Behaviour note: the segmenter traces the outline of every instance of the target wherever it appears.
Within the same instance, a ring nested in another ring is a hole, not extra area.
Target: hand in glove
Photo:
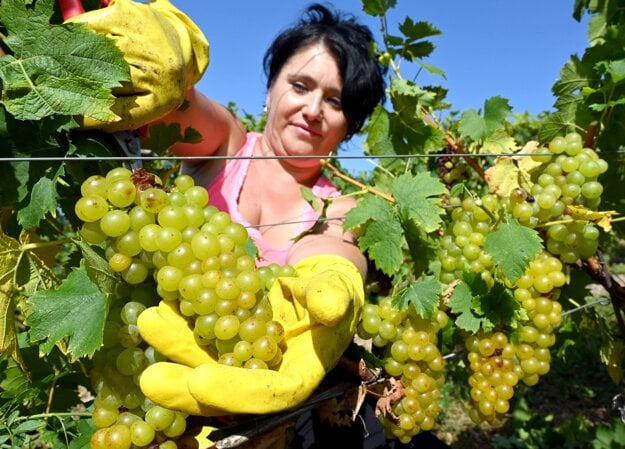
[[[200,79],[209,64],[209,44],[202,32],[187,16],[177,9],[167,0],[154,0],[145,4],[129,0],[112,0],[108,6],[72,17],[67,21],[81,23],[96,32],[106,35],[115,40],[117,46],[122,52],[130,67],[130,83],[112,91],[116,98],[111,110],[121,118],[117,121],[106,123],[83,117],[83,128],[95,128],[107,131],[134,130],[163,116],[179,107],[184,102],[184,93]]]
[[[294,264],[299,276],[292,278],[278,278],[268,294],[275,318],[284,326],[286,346],[281,364],[277,370],[239,368],[220,364],[195,342],[192,331],[184,318],[180,316],[172,305],[164,302],[143,312],[139,317],[138,326],[143,338],[158,351],[173,361],[152,364],[141,374],[140,385],[145,395],[153,401],[166,407],[191,414],[209,416],[232,414],[260,414],[276,412],[295,407],[311,395],[329,371],[336,365],[355,334],[364,300],[362,278],[356,267],[344,258],[336,256],[313,256]]]

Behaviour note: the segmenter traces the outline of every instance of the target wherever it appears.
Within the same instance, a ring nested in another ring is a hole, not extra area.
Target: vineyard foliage
[[[576,0],[571,9],[576,20],[588,15],[588,48],[564,63],[553,89],[554,109],[535,117],[513,113],[508,100],[494,94],[479,110],[454,111],[443,86],[425,86],[403,75],[411,65],[438,77],[445,71],[426,62],[441,31],[432,24],[408,17],[396,29],[389,29],[385,14],[396,5],[394,0],[362,0],[365,13],[380,19],[383,39],[373,50],[389,69],[387,103],[376,109],[361,136],[366,154],[376,159],[378,166],[365,174],[345,175],[339,160],[329,159],[324,168],[345,194],[357,197],[360,204],[346,215],[344,227],[358,232],[358,244],[371,263],[367,284],[368,304],[358,333],[372,344],[367,360],[384,368],[386,376],[410,380],[417,391],[440,395],[439,382],[467,382],[474,390],[463,397],[473,422],[500,425],[507,420],[514,395],[532,395],[532,388],[511,391],[501,382],[479,391],[480,373],[493,369],[531,388],[549,369],[552,348],[566,319],[566,345],[583,347],[584,334],[599,336],[600,353],[587,355],[604,363],[606,381],[623,386],[625,288],[621,280],[625,169],[625,13],[621,0]],[[126,163],[117,135],[79,129],[76,116],[111,119],[112,89],[129,80],[128,66],[111,41],[76,24],[63,25],[54,0],[5,0],[0,3],[1,50],[0,177],[0,447],[14,447],[37,443],[53,447],[86,447],[96,428],[91,419],[94,393],[87,373],[103,342],[112,297],[131,287],[111,268],[103,246],[85,241],[74,206],[81,195],[81,183],[92,175],[102,175]],[[143,141],[144,155],[164,157],[145,158],[143,166],[171,186],[179,166],[166,150],[176,140],[199,141],[196,130],[158,125]],[[407,441],[418,431],[433,429],[438,408],[428,406],[423,413],[432,419],[402,417],[410,407],[407,399],[381,419],[389,437]],[[431,356],[409,356],[410,349],[396,342],[422,325],[436,349]],[[441,355],[449,355],[445,365],[465,366],[464,375],[444,375]],[[243,116],[249,128],[261,128],[264,117]],[[606,301],[572,314],[581,305],[596,302],[598,294]],[[489,387],[500,395],[490,402],[483,397]],[[409,373],[412,368],[432,375],[426,379]],[[84,1],[86,10],[96,8],[100,2]],[[395,331],[382,323],[393,322]]]

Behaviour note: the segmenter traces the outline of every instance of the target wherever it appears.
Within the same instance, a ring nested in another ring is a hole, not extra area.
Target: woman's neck
[[[318,179],[321,173],[321,166],[317,160],[311,160],[304,158],[299,159],[277,158],[269,157],[265,159],[258,159],[253,161],[256,168],[263,171],[268,178],[272,180],[272,185],[281,185],[282,182],[293,182],[299,185],[310,187],[314,186]],[[265,138],[261,138],[257,143],[253,153],[254,155],[263,156],[277,156]]]

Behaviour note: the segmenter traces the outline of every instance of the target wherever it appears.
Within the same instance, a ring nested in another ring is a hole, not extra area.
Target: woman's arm
[[[355,235],[350,231],[344,233],[342,227],[343,219],[329,219],[318,233],[306,235],[293,245],[287,257],[287,262],[290,266],[305,258],[316,255],[337,255],[345,258],[354,264],[360,272],[364,281],[367,271],[367,262],[366,258],[357,246]],[[356,201],[351,198],[341,198],[330,203],[326,214],[327,218],[343,218],[348,211],[356,205]]]
[[[224,106],[210,99],[192,87],[185,95],[185,104],[180,108],[151,124],[161,123],[166,124],[179,123],[183,134],[186,128],[191,127],[200,133],[203,140],[199,143],[177,143],[170,149],[174,154],[182,156],[203,156],[217,154],[232,154],[242,146],[245,141],[245,129],[242,123]]]

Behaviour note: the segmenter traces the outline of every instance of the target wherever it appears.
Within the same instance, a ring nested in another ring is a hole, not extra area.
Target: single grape
[[[174,411],[158,405],[155,405],[145,412],[145,422],[151,426],[154,430],[158,431],[162,431],[167,428],[173,423],[176,416],[176,412]]]
[[[184,193],[188,203],[196,205],[200,207],[204,208],[208,203],[209,198],[207,190],[203,187],[199,186],[192,186],[187,189]]]
[[[108,190],[107,185],[106,178],[100,175],[92,175],[82,182],[81,187],[81,193],[83,197],[92,195],[96,195],[106,199]]]
[[[124,208],[129,206],[134,203],[137,192],[137,190],[133,182],[129,179],[118,179],[108,184],[107,199],[114,206],[120,208]]]
[[[140,202],[141,206],[145,211],[150,213],[157,214],[162,208],[166,206],[168,202],[168,198],[167,194],[164,190],[157,188],[152,187],[147,189],[140,193]]]
[[[150,444],[154,439],[156,434],[155,429],[149,424],[144,421],[139,419],[140,420],[133,421],[130,427],[131,437],[132,443],[136,446],[146,446]]]
[[[254,341],[252,347],[253,357],[260,360],[267,362],[273,358],[276,354],[278,347],[274,339],[269,336],[263,336]]]
[[[99,220],[104,217],[108,210],[108,206],[106,200],[102,197],[98,195],[90,195],[79,198],[74,207],[75,212],[79,219],[85,222],[94,222]]]
[[[239,331],[240,324],[238,318],[233,315],[225,315],[219,317],[216,322],[214,327],[215,337],[220,340],[227,340],[231,339],[236,336]]]
[[[130,217],[124,210],[114,209],[107,212],[100,218],[100,227],[104,234],[111,237],[116,237],[120,236],[128,231],[130,227]]]
[[[108,427],[114,424],[118,418],[119,412],[117,408],[110,408],[96,407],[93,412],[92,416],[92,420],[94,425],[99,428],[103,428]]]
[[[189,188],[194,186],[195,184],[194,180],[191,176],[184,174],[182,174],[177,176],[174,180],[174,184],[178,189],[182,193],[186,192]]]

